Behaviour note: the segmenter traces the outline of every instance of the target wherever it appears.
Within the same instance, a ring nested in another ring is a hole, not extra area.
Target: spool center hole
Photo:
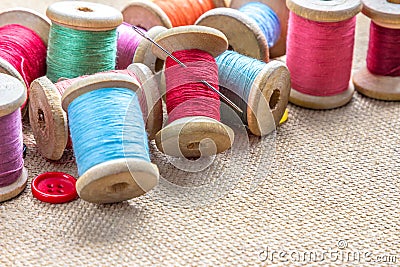
[[[277,89],[275,89],[272,94],[269,101],[269,106],[271,110],[274,110],[276,108],[280,98],[280,91]]]
[[[198,150],[199,148],[200,142],[195,142],[191,143],[187,145],[187,149],[192,150]]]
[[[111,185],[113,186],[110,186],[108,191],[110,192],[108,193],[118,193],[124,191],[129,185],[129,184],[125,182],[120,182],[122,183],[118,183]]]
[[[42,109],[38,109],[37,113],[38,117],[37,116],[38,120],[38,123],[39,127],[43,130],[45,128],[46,124],[45,117],[44,113]]]
[[[77,10],[84,12],[92,12],[94,11],[90,8],[86,7],[78,7]]]
[[[163,60],[159,58],[157,58],[155,62],[155,71],[158,72],[162,70],[164,65],[164,60]]]

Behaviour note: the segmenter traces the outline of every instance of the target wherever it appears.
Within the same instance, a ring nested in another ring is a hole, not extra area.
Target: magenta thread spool
[[[26,169],[24,168],[23,151],[23,140],[22,129],[21,112],[20,108],[27,98],[27,94],[25,86],[17,78],[4,74],[0,74],[0,153],[0,202],[13,198],[22,192],[26,186],[28,174]]]
[[[290,11],[287,41],[287,55],[286,62],[291,74],[292,88],[289,101],[303,107],[315,109],[329,109],[343,106],[351,100],[354,92],[354,87],[350,81],[354,46],[356,14],[361,10],[361,2],[357,0],[333,0],[329,1],[315,0],[287,0],[287,5]]]
[[[400,0],[363,0],[363,8],[362,12],[371,19],[369,47],[368,52],[366,66],[354,74],[353,81],[357,91],[369,97],[382,100],[400,101],[400,52],[399,48],[400,40]]]

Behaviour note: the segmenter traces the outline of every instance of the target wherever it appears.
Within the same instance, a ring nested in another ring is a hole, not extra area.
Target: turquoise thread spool
[[[129,76],[111,73],[112,74],[100,74],[92,75],[77,82],[68,87],[62,98],[62,108],[68,112],[72,140],[80,176],[76,184],[77,191],[80,197],[88,202],[99,203],[112,203],[127,200],[142,195],[157,185],[159,175],[157,167],[150,162],[147,141],[142,114],[137,99],[136,92],[140,86],[136,80]]]
[[[287,24],[289,15],[289,11],[286,6],[285,1],[279,0],[264,0],[260,1],[244,0],[232,0],[229,8],[219,8],[211,10],[202,15],[196,22],[196,24],[215,28],[223,32],[227,37],[230,47],[235,51],[241,54],[267,62],[268,62],[270,57],[273,58],[281,56],[286,53],[286,46]]]
[[[234,51],[226,51],[216,58],[219,72],[219,80],[221,92],[241,108],[244,112],[239,115],[244,123],[252,133],[258,136],[266,135],[275,129],[283,115],[288,102],[291,87],[290,78],[290,74],[285,64],[279,61],[273,61],[265,63],[255,59],[241,55]]]
[[[46,75],[53,83],[58,81],[59,78],[74,78],[80,76],[114,69],[115,67],[117,36],[116,29],[122,22],[122,14],[117,10],[108,6],[94,3],[78,1],[67,1],[63,2],[57,2],[49,6],[46,13],[53,23],[50,29],[47,64],[48,69]]]

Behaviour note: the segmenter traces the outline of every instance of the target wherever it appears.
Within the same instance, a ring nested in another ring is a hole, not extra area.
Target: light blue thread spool
[[[268,6],[262,3],[258,2],[249,2],[238,9],[248,16],[253,19],[260,28],[267,40],[269,47],[273,47],[278,40],[281,32],[280,29],[280,22],[278,17],[276,13]]]
[[[78,193],[83,200],[96,203],[109,203],[123,201],[144,194],[157,184],[158,176],[158,170],[150,161],[147,137],[142,114],[136,93],[138,86],[137,81],[131,77],[121,74],[110,73],[93,75],[79,81],[70,86],[65,92],[62,99],[63,109],[68,111],[69,122],[72,141],[78,167],[79,178],[76,185]]]
[[[276,57],[284,55],[286,52],[287,23],[289,15],[289,11],[284,1],[280,0],[263,0],[259,1],[245,0],[231,0],[231,8],[220,8],[211,10],[202,15],[196,22],[196,24],[215,28],[223,32],[226,36],[229,42],[231,49],[241,54],[267,62],[270,57]]]
[[[278,125],[287,105],[291,87],[290,80],[290,75],[286,65],[279,61],[272,61],[268,64],[252,58],[241,55],[233,51],[227,51],[216,58],[219,72],[219,83],[221,87],[220,91],[241,108],[244,112],[240,115],[242,120],[252,133],[259,136],[267,134],[274,130],[276,125]]]

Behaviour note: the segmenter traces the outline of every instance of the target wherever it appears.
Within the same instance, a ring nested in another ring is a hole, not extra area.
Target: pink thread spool
[[[6,10],[0,13],[0,27],[12,24],[16,24],[27,28],[31,30],[37,34],[46,46],[47,46],[50,27],[50,20],[46,17],[30,9],[18,8]],[[24,80],[26,74],[20,72],[9,62],[1,58],[0,59],[0,72],[8,74],[15,77],[21,81],[28,89],[29,85],[25,78]],[[45,54],[43,60],[44,64],[40,67],[45,71]],[[24,103],[23,108],[25,107],[26,103]],[[32,77],[37,79],[39,77]],[[21,66],[22,69],[24,66]],[[29,89],[27,92],[29,93]]]
[[[28,174],[23,165],[23,147],[21,114],[20,107],[25,101],[27,96],[26,87],[17,78],[1,73],[0,76],[0,131],[1,135],[0,144],[0,202],[13,198],[22,192],[26,186]]]
[[[29,117],[33,132],[39,152],[46,158],[52,160],[59,160],[62,156],[65,149],[71,147],[71,142],[69,138],[69,134],[67,116],[61,105],[61,98],[67,86],[82,79],[82,77],[61,81],[54,85],[48,78],[44,76],[35,80],[31,85],[31,95]],[[127,70],[117,70],[106,72],[107,73],[123,74],[127,76],[131,76],[141,84],[140,90],[137,91],[142,107],[146,129],[150,139],[154,139],[156,133],[161,129],[162,123],[162,105],[159,93],[158,85],[151,70],[146,66],[140,63],[130,64]],[[62,83],[65,85],[58,85]]]
[[[316,0],[287,0],[287,5],[290,11],[287,45],[287,65],[291,73],[292,87],[289,101],[303,107],[315,109],[330,109],[346,105],[352,98],[355,89],[350,82],[355,32],[355,16],[361,9],[361,4],[359,0],[332,0],[328,1]]]
[[[363,8],[362,12],[371,19],[370,37],[367,61],[367,65],[354,74],[353,80],[356,90],[365,95],[372,98],[383,100],[400,101],[400,52],[399,48],[400,42],[400,0],[363,0]]]

